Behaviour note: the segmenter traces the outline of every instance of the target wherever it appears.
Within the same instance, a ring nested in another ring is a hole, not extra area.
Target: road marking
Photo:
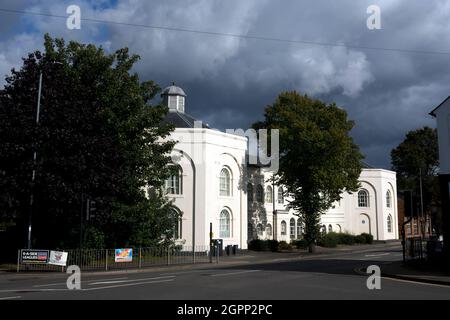
[[[39,288],[40,287],[45,287],[61,285],[66,285],[66,282],[62,283],[56,283],[40,285],[34,285],[33,287]],[[121,277],[123,278],[106,279],[102,280],[105,281],[121,280],[125,280],[129,278],[127,277]],[[99,281],[99,279],[95,279],[97,280],[82,281],[82,283],[88,283],[92,282]]]
[[[418,281],[409,280],[393,278],[385,276],[382,276],[383,279],[385,279],[393,281],[408,283],[420,285],[434,286],[439,287],[443,287],[449,289],[450,289],[450,288],[448,285],[444,285],[429,283]]]
[[[244,271],[229,273],[215,274],[210,276],[216,277],[223,276],[225,276],[241,274],[257,272],[262,271],[260,270],[250,270],[248,271]]]
[[[116,288],[123,287],[134,286],[148,284],[158,283],[171,282],[175,280],[174,278],[170,279],[155,281],[141,282],[124,284],[109,286],[100,287],[92,288],[77,290],[69,290],[72,291],[89,291],[100,290]]]
[[[88,284],[91,285],[89,286],[104,284],[114,284],[131,282],[135,282],[151,280],[158,280],[171,278],[175,278],[175,276],[165,276],[161,277],[143,278],[141,278],[129,280],[108,281],[101,281]]]
[[[8,300],[19,299],[22,297],[20,296],[15,296],[11,297],[6,297],[0,298],[0,300]]]
[[[365,255],[365,257],[374,257],[383,256],[390,255],[390,253],[381,253],[377,254]]]

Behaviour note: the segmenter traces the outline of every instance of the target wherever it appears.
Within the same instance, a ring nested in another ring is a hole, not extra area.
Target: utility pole
[[[28,234],[27,243],[27,248],[31,250],[32,244],[32,222],[33,216],[34,194],[34,187],[36,176],[37,153],[35,144],[33,146],[34,150],[33,161],[33,165],[30,196],[29,209]],[[36,127],[38,127],[40,120],[40,113],[41,97],[42,89],[43,75],[43,71],[41,70],[39,77],[38,100],[37,104],[36,119]],[[54,60],[53,64],[63,65],[63,63]]]
[[[29,214],[28,231],[27,248],[30,249],[32,248],[32,218],[33,214],[34,194],[34,187],[36,175],[37,152],[35,148],[33,158],[33,165],[31,185],[31,190],[29,206]],[[36,126],[38,126],[40,119],[40,105],[41,101],[42,81],[43,76],[42,71],[40,72],[39,81],[38,98],[36,116]]]
[[[425,237],[425,231],[424,226],[425,228],[424,221],[424,211],[423,196],[422,179],[422,171],[420,167],[419,171],[420,185],[420,190],[421,208],[421,226],[422,236],[423,240]]]

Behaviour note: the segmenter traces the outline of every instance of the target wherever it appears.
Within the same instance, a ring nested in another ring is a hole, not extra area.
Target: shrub
[[[366,242],[366,237],[363,235],[356,235],[358,236],[354,236],[355,243],[360,244],[365,244]]]
[[[293,240],[290,244],[298,249],[306,249],[308,246],[307,242],[305,241],[307,240],[302,239],[300,240]]]
[[[277,251],[279,246],[278,241],[274,240],[264,240],[254,239],[249,242],[248,249],[254,251]]]
[[[333,232],[329,232],[331,233],[323,234],[319,240],[318,244],[323,247],[333,248],[337,246],[339,242],[339,234]]]
[[[338,236],[338,243],[340,244],[349,245],[353,245],[355,242],[355,237],[352,235],[348,233],[339,233]]]
[[[291,250],[293,249],[291,244],[290,244],[285,241],[280,241],[278,245],[278,249],[279,251],[284,250]]]
[[[362,233],[361,236],[365,237],[365,243],[370,244],[374,243],[373,242],[373,235],[366,233]]]
[[[250,250],[257,251],[263,251],[263,241],[258,239],[253,239],[255,240],[251,240],[248,246],[249,251]]]
[[[278,251],[279,243],[277,240],[267,240],[267,246],[268,250],[274,252]]]

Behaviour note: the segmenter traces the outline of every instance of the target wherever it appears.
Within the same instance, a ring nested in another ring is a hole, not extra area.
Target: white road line
[[[390,255],[390,253],[381,253],[377,254],[365,255],[365,257],[374,257],[383,256]]]
[[[441,287],[445,288],[450,289],[450,287],[447,285],[436,284],[410,280],[393,278],[389,277],[382,276],[381,278],[384,279],[399,282],[414,284],[419,285],[433,286],[437,287]]]
[[[20,296],[15,296],[11,297],[6,297],[0,298],[0,300],[8,300],[19,299],[22,297]]]
[[[89,286],[104,284],[114,284],[131,282],[135,282],[151,280],[158,280],[171,278],[175,278],[175,276],[163,276],[161,277],[143,278],[134,279],[130,280],[126,280],[110,281],[101,281],[88,284],[91,285]]]
[[[56,283],[40,285],[34,285],[33,287],[39,288],[40,287],[45,287],[61,285],[66,285],[66,282],[62,283]],[[127,277],[121,277],[123,278],[105,279],[101,281],[108,281],[121,280],[125,280],[129,278]],[[82,281],[82,283],[88,283],[98,281],[100,281],[100,279],[95,279],[97,280]]]
[[[82,289],[81,291],[89,291],[100,290],[116,288],[123,287],[134,286],[148,284],[158,283],[171,282],[175,280],[176,279],[165,279],[167,280],[152,281],[142,282],[132,283],[117,285],[110,286],[98,287],[86,289]]]
[[[170,282],[175,280],[175,277],[159,277],[155,278],[151,278],[131,280],[129,281],[134,281],[134,283],[121,284],[108,286],[90,288],[78,290],[70,290],[66,288],[62,289],[22,289],[4,290],[0,290],[0,293],[28,291],[33,292],[47,292],[66,291],[70,291],[74,292],[81,291],[89,291],[113,288],[132,286],[146,284],[157,283]],[[101,284],[100,282],[97,284]],[[151,280],[153,281],[146,281]],[[140,281],[142,282],[135,282]]]
[[[262,270],[250,270],[248,271],[244,271],[229,273],[214,274],[210,276],[216,277],[223,276],[235,275],[249,273],[258,272]]]

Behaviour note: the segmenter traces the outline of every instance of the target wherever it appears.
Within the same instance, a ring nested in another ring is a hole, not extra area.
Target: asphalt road
[[[369,290],[366,284],[368,276],[354,271],[364,267],[377,264],[382,269],[384,264],[401,259],[401,250],[399,246],[385,245],[350,253],[345,252],[305,257],[283,255],[271,262],[252,263],[252,257],[244,257],[244,261],[239,265],[229,266],[221,265],[215,266],[205,265],[187,269],[173,268],[166,270],[159,269],[134,272],[107,274],[82,274],[81,290],[68,290],[66,286],[67,274],[48,274],[44,275],[26,274],[0,274],[0,300],[35,299],[39,300],[104,299],[197,300],[235,300],[268,299],[272,300],[303,299],[450,299],[450,287],[381,278],[381,290]]]

